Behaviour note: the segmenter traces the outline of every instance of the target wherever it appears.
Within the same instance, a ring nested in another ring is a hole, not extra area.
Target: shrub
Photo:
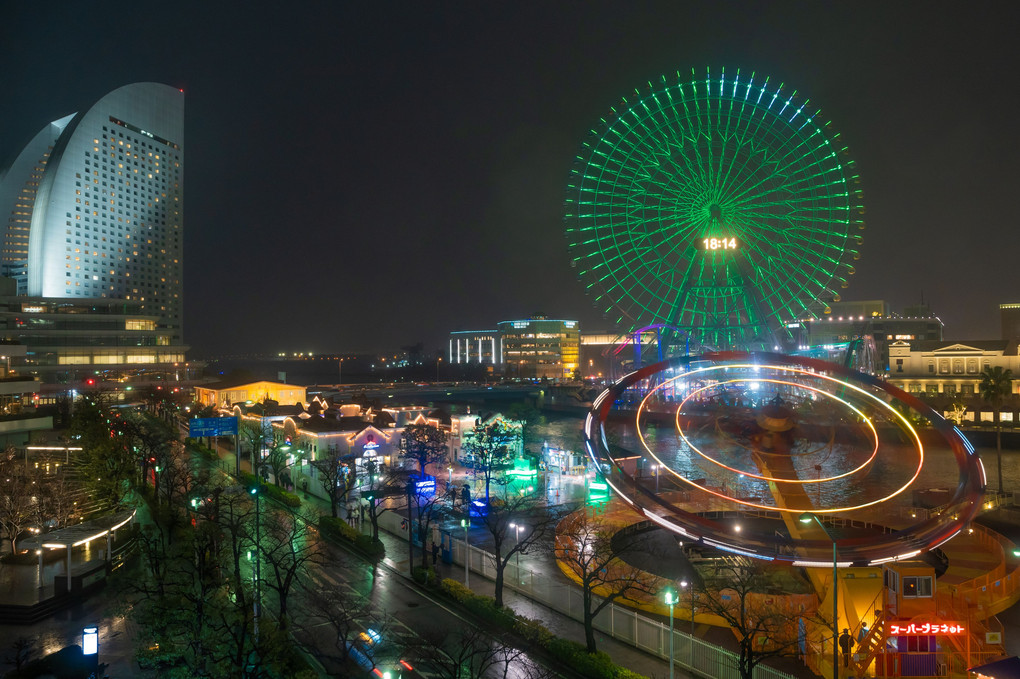
[[[427,586],[436,582],[436,575],[434,570],[430,567],[415,567],[412,571],[412,576],[415,581],[419,583]]]
[[[186,447],[207,460],[216,461],[219,459],[218,453],[214,450],[207,447],[201,444],[198,439],[186,438],[185,443]]]
[[[290,493],[277,486],[263,482],[260,487],[265,496],[292,508],[296,508],[301,506],[301,498],[295,494]],[[254,475],[241,471],[241,481],[250,489],[258,485],[258,481]]]
[[[601,651],[592,654],[588,653],[584,645],[568,640],[554,637],[544,648],[557,660],[564,664],[569,666],[583,676],[593,679],[614,679],[622,668],[616,667],[609,655]]]
[[[440,591],[486,622],[505,630],[514,632],[531,644],[541,648],[556,661],[575,670],[577,674],[594,679],[643,679],[641,675],[615,665],[609,655],[604,652],[589,654],[584,645],[557,637],[538,621],[514,614],[510,608],[497,608],[493,598],[475,594],[461,583],[452,579],[444,579],[439,586]]]
[[[447,578],[442,580],[440,588],[443,593],[449,596],[459,603],[463,602],[468,598],[474,596],[473,592],[467,587],[461,583],[455,580]]]
[[[318,528],[325,538],[349,544],[370,558],[377,559],[381,558],[385,553],[384,545],[380,542],[374,542],[370,535],[362,534],[341,519],[327,516],[319,517]]]

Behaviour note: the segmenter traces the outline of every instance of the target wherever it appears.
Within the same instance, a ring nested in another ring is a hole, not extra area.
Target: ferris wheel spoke
[[[795,165],[796,160],[802,160],[809,157],[805,154],[792,161],[783,163],[786,159],[774,158],[772,164],[774,168],[772,173],[761,178],[754,184],[744,189],[734,197],[734,200],[742,203],[755,201],[763,194],[753,193],[775,177],[785,178],[781,185],[792,191],[800,184],[817,178],[833,171],[833,168],[827,168],[807,174],[809,170],[816,170],[822,163],[826,162],[827,158],[814,158],[807,164]],[[798,173],[802,175],[799,179],[794,177]]]

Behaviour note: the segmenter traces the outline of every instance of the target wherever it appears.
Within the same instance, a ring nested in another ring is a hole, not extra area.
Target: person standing
[[[843,656],[843,666],[848,668],[851,650],[856,643],[854,639],[850,634],[848,628],[844,628],[842,634],[839,636],[838,643]]]

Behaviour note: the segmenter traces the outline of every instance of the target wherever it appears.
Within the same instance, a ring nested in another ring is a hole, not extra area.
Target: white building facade
[[[19,293],[36,297],[80,300],[110,298],[137,302],[140,314],[156,317],[169,345],[183,344],[182,301],[184,94],[180,89],[157,83],[137,83],[122,87],[102,97],[89,110],[60,118],[45,127],[0,174],[0,273],[16,279]]]

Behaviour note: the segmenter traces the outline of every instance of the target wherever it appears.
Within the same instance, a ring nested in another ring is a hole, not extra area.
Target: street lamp
[[[691,586],[690,593],[690,604],[691,624],[689,650],[689,666],[693,668],[693,662],[694,634],[695,630],[694,625],[694,589],[693,582],[690,583],[685,580],[681,580],[680,584],[681,588],[687,588],[689,583]]]
[[[832,543],[833,551],[833,569],[832,586],[833,608],[833,619],[832,623],[833,635],[832,641],[833,645],[833,679],[838,679],[838,657],[839,653],[838,640],[839,635],[838,630],[838,596],[837,563],[837,550],[836,541],[816,514],[808,512],[800,515],[799,520],[801,523],[808,524],[815,522]]]
[[[465,533],[464,545],[465,549],[465,586],[469,588],[469,564],[470,556],[468,542],[468,537],[469,521],[465,519],[461,519],[461,525],[464,529]]]
[[[670,679],[674,679],[674,625],[673,610],[674,606],[677,602],[677,597],[675,593],[672,589],[665,589],[665,602],[669,608],[669,618],[670,622],[669,633],[669,675]]]
[[[250,492],[255,496],[255,505],[256,509],[255,513],[256,525],[255,554],[255,593],[253,607],[254,618],[253,623],[255,640],[258,641],[258,625],[260,614],[260,594],[261,588],[260,579],[260,565],[261,561],[259,552],[260,546],[260,482],[260,477],[256,474],[256,486],[252,488]]]
[[[661,465],[657,464],[653,464],[652,467],[655,475],[656,487],[656,493],[660,492],[659,491],[659,469]]]
[[[516,555],[516,561],[517,577],[518,581],[521,581],[520,566],[519,531],[524,527],[520,524],[514,523],[513,522],[508,525],[515,530],[515,538],[516,544],[518,548]]]

